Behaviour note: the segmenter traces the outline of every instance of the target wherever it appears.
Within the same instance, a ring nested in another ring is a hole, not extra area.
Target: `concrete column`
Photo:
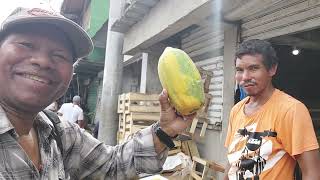
[[[101,100],[101,111],[98,113],[101,113],[101,116],[98,138],[103,142],[109,145],[115,145],[116,141],[118,125],[117,102],[119,93],[121,92],[122,77],[123,65],[123,57],[122,53],[124,37],[123,33],[114,32],[110,30],[112,25],[115,21],[121,17],[121,12],[123,0],[110,0],[110,5],[108,25],[108,30],[106,47],[104,72],[103,79],[103,86]]]
[[[146,53],[142,53],[141,67],[141,71],[140,86],[140,93],[146,93],[147,79],[148,62],[148,54]]]
[[[235,53],[237,48],[238,38],[239,40],[238,33],[239,25],[229,24],[225,25],[224,40],[224,59],[223,63],[224,71],[223,95],[223,108],[222,135],[222,139],[225,140],[227,132],[228,124],[229,120],[229,116],[231,109],[234,105],[234,96],[235,90],[234,92],[235,82],[235,65],[234,61],[235,57]],[[220,151],[225,153],[223,154],[226,158],[226,149]]]

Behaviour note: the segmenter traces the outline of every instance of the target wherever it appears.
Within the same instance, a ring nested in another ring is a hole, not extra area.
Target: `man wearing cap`
[[[43,109],[66,92],[72,77],[74,61],[89,54],[93,47],[90,38],[82,28],[75,23],[54,12],[41,9],[30,9],[18,8],[2,23],[0,31],[0,149],[0,179],[22,179],[26,180],[33,179],[130,179],[139,173],[156,173],[160,171],[166,157],[168,147],[173,147],[171,138],[183,131],[191,124],[194,115],[180,117],[176,115],[173,108],[169,105],[167,92],[164,90],[159,97],[161,108],[161,114],[159,122],[135,134],[133,138],[121,145],[112,147],[101,143],[74,123],[63,121],[58,123],[44,113]]]
[[[58,111],[58,115],[63,117],[62,118],[63,120],[68,121],[72,123],[77,123],[82,128],[84,128],[84,120],[83,111],[81,107],[80,106],[80,96],[74,96],[72,102],[73,103],[64,103]]]

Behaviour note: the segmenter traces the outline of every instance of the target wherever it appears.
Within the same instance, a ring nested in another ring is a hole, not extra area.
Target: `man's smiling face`
[[[73,60],[72,47],[70,43],[63,32],[54,26],[50,25],[41,25],[33,24],[19,29],[15,29],[2,39],[0,46],[0,82],[1,86],[0,91],[0,103],[4,104],[27,111],[37,111],[41,110],[53,101],[65,93],[69,85],[73,72],[72,64]]]

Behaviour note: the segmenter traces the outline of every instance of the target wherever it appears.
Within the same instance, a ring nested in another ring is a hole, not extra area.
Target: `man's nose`
[[[245,70],[244,69],[242,76],[242,80],[244,80],[244,81],[252,78],[251,77],[251,76],[249,71]]]
[[[54,65],[52,60],[48,54],[46,53],[36,53],[32,56],[31,60],[30,60],[32,64],[40,67],[45,69],[49,69],[53,67]]]

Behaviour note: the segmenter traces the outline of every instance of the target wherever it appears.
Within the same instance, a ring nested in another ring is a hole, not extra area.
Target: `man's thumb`
[[[161,107],[161,111],[166,111],[170,108],[170,104],[168,98],[168,94],[166,89],[163,89],[160,95],[159,94],[159,99]]]

